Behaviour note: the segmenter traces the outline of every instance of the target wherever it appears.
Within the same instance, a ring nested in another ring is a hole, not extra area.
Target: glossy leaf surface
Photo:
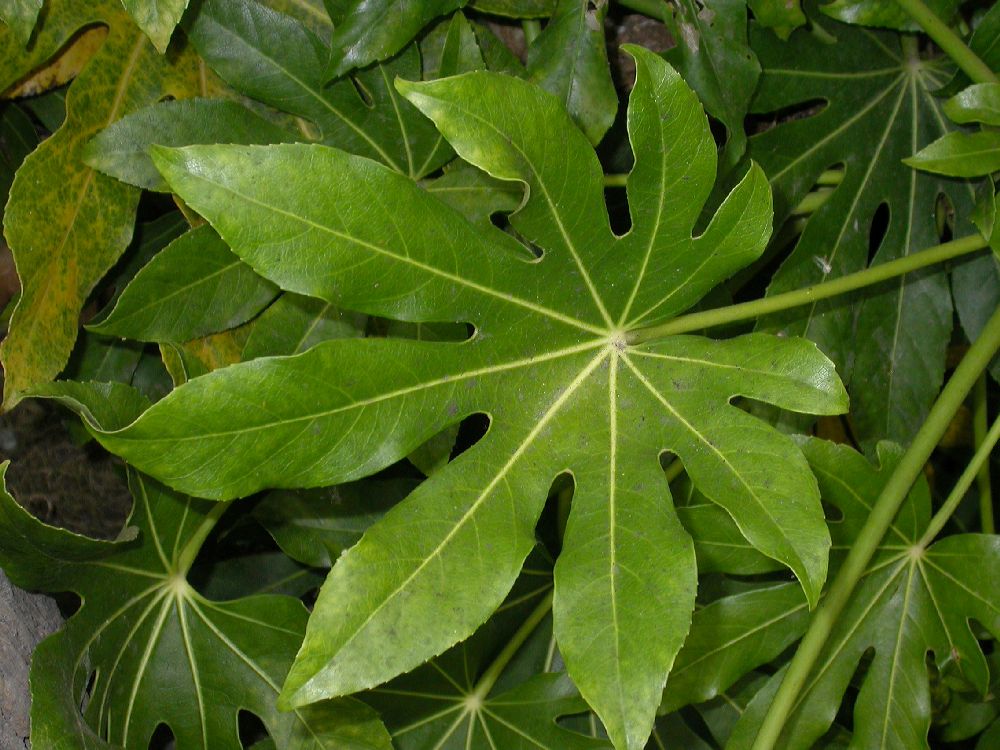
[[[995,126],[1000,124],[1000,84],[974,84],[963,90],[944,103],[943,111],[952,121],[963,124],[973,122],[980,122]]]
[[[373,162],[320,146],[208,147],[153,151],[171,187],[210,222],[243,260],[283,288],[374,314],[409,321],[461,321],[475,325],[475,336],[463,343],[367,339],[326,342],[294,357],[256,360],[191,380],[121,431],[90,425],[104,445],[177,487],[220,499],[244,495],[263,487],[325,485],[369,474],[397,460],[442,429],[477,411],[492,415],[488,436],[426,481],[338,560],[317,601],[303,648],[284,688],[284,701],[291,707],[373,686],[420,663],[473,631],[502,602],[534,540],[533,529],[552,479],[569,468],[577,488],[556,575],[555,631],[570,674],[620,748],[644,745],[667,672],[687,630],[694,593],[695,562],[691,542],[673,512],[657,456],[667,449],[678,455],[701,492],[728,511],[751,544],[793,569],[813,602],[825,577],[827,535],[813,479],[792,441],[728,403],[737,394],[802,411],[837,413],[846,407],[845,394],[829,362],[807,341],[756,334],[721,342],[688,336],[631,344],[627,331],[676,315],[761,252],[770,232],[770,200],[763,174],[753,166],[700,236],[690,230],[715,179],[715,150],[705,117],[691,91],[661,58],[633,48],[641,74],[630,104],[630,134],[638,162],[628,181],[634,229],[620,239],[608,227],[600,168],[590,145],[551,96],[526,82],[485,72],[399,88],[435,122],[460,156],[498,178],[527,183],[529,198],[511,220],[515,229],[545,253],[540,261],[500,230],[472,225],[410,181]],[[438,592],[448,589],[449,607],[439,607]],[[591,460],[595,449],[609,456],[608,463]],[[401,622],[415,637],[400,638]]]
[[[883,0],[836,0],[820,6],[823,12],[833,18],[848,23],[866,26],[884,27],[910,31],[918,31],[922,28],[905,10],[894,2],[883,2]],[[929,10],[947,23],[953,19],[961,0],[924,0]]]
[[[954,177],[975,177],[989,174],[1000,168],[1000,133],[992,130],[985,130],[975,133],[950,133],[935,141],[903,161],[916,169]]]
[[[796,111],[802,113],[751,139],[750,155],[762,165],[774,190],[777,221],[784,221],[826,170],[843,165],[845,175],[829,197],[811,216],[798,242],[773,279],[767,295],[798,289],[863,269],[869,264],[870,244],[875,244],[871,265],[912,254],[941,242],[934,209],[941,195],[948,197],[962,234],[975,199],[970,185],[914,171],[902,161],[950,129],[934,91],[944,80],[940,63],[907,58],[897,35],[822,20],[825,29],[836,35],[836,44],[820,44],[805,30],[796,31],[785,44],[769,33],[754,31],[752,42],[764,69],[753,109],[760,113]],[[762,319],[762,329],[809,337],[838,364],[852,395],[853,428],[867,450],[880,438],[906,444],[921,424],[943,380],[945,351],[951,339],[952,305],[946,272],[939,269],[895,278],[853,305],[839,297]]]
[[[246,709],[261,719],[278,748],[389,750],[389,738],[372,710],[349,698],[287,713],[276,710],[277,689],[300,641],[308,613],[296,598],[260,595],[227,602],[208,601],[186,582],[185,571],[221,507],[181,496],[135,474],[130,482],[135,498],[133,524],[116,542],[97,541],[40,523],[20,507],[6,491],[0,492],[0,560],[7,575],[24,587],[52,591],[74,591],[84,602],[62,629],[39,646],[32,663],[32,741],[35,747],[70,750],[147,745],[158,724],[166,722],[180,746],[216,750],[239,749],[238,713]]]

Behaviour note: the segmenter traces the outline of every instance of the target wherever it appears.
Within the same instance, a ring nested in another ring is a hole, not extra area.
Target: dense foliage
[[[0,490],[0,567],[22,588],[77,594],[80,607],[32,658],[32,743],[39,748],[451,748],[616,748],[995,747],[1000,740],[996,638],[1000,638],[1000,539],[995,534],[989,460],[1000,426],[988,422],[1000,337],[1000,266],[993,176],[1000,162],[1000,5],[971,1],[625,0],[619,5],[563,0],[0,0],[0,144],[5,234],[21,284],[5,315],[3,409],[30,397],[55,401],[80,417],[80,435],[125,460],[135,508],[118,538],[102,541],[43,524]],[[620,36],[639,17],[669,44],[651,51]]]

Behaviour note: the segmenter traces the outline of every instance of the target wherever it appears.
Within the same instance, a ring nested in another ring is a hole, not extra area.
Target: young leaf
[[[277,295],[277,287],[257,274],[237,257],[210,227],[202,226],[186,233],[160,252],[142,269],[122,292],[116,304],[105,318],[87,327],[94,332],[142,341],[179,343],[238,326],[262,310]]]
[[[942,79],[942,63],[922,60],[901,47],[898,35],[823,21],[836,38],[836,44],[822,44],[803,29],[793,34],[787,44],[760,30],[752,33],[752,42],[764,69],[753,107],[761,113],[802,109],[804,116],[792,118],[750,139],[750,153],[763,167],[774,190],[777,222],[784,222],[825,170],[843,164],[844,178],[821,207],[812,214],[796,246],[776,274],[768,290],[769,296],[862,270],[868,262],[870,242],[877,241],[877,219],[882,213],[885,231],[870,263],[877,264],[914,253],[941,242],[934,211],[941,195],[948,198],[962,227],[975,201],[970,185],[908,169],[901,161],[949,129],[934,94]],[[921,424],[943,381],[946,349],[951,339],[952,303],[945,269],[898,277],[855,305],[834,299],[762,319],[761,329],[807,336],[835,361],[849,383],[856,434],[868,449],[883,437],[907,444]]]
[[[391,87],[394,77],[419,78],[421,71],[418,48],[411,44],[389,63],[377,65],[349,79],[326,86],[322,72],[328,51],[321,38],[300,22],[251,0],[235,4],[226,0],[204,0],[189,32],[193,45],[213,69],[237,91],[280,110],[307,120],[319,129],[318,138],[324,143],[375,159],[415,178],[429,174],[450,157],[446,149],[438,149],[439,137],[433,126]]]
[[[991,129],[973,133],[951,132],[928,145],[910,157],[903,160],[905,164],[920,170],[953,177],[976,177],[989,174],[1000,168],[1000,133]]]
[[[687,630],[695,586],[694,548],[673,512],[657,455],[672,450],[705,496],[726,508],[751,544],[793,569],[813,602],[825,578],[827,534],[814,481],[793,441],[729,403],[738,394],[802,412],[840,413],[847,400],[832,365],[808,341],[755,334],[721,342],[685,335],[642,343],[634,330],[675,316],[763,250],[771,229],[770,198],[762,172],[753,166],[698,238],[690,235],[715,176],[716,156],[706,116],[680,76],[656,55],[633,47],[639,73],[628,122],[637,164],[627,182],[634,228],[621,239],[612,234],[603,202],[603,178],[593,149],[554,98],[525,81],[483,72],[399,88],[434,120],[460,156],[498,178],[527,183],[527,200],[510,222],[544,254],[540,261],[495,228],[475,227],[406,178],[376,163],[320,146],[154,148],[154,159],[175,191],[208,220],[247,263],[284,288],[390,318],[415,321],[463,321],[475,325],[476,335],[463,343],[365,339],[327,342],[295,357],[255,360],[190,381],[122,430],[105,431],[93,418],[90,426],[105,446],[177,486],[214,498],[242,496],[262,487],[325,485],[372,473],[406,455],[426,439],[474,412],[487,412],[493,421],[485,438],[427,480],[338,560],[316,603],[304,646],[283,690],[289,707],[370,687],[420,663],[473,631],[503,600],[534,541],[533,529],[554,476],[572,470],[577,486],[556,582],[555,630],[571,676],[621,749],[644,745],[667,672]]]
[[[26,46],[30,39],[44,0],[1,0],[0,5],[0,19],[10,27],[21,46]]]
[[[918,483],[897,517],[828,640],[812,676],[800,694],[778,745],[789,750],[809,747],[828,730],[851,680],[859,680],[860,690],[854,703],[852,746],[926,748],[932,714],[927,665],[928,653],[941,673],[956,673],[982,695],[990,683],[988,666],[970,621],[974,620],[994,637],[1000,636],[1000,542],[994,535],[956,534],[926,547],[917,544],[930,520],[930,501],[926,483]],[[838,558],[849,549],[901,453],[882,445],[880,468],[874,467],[852,449],[813,439],[804,447],[822,488],[824,500],[840,508],[844,521],[830,525]],[[729,748],[748,748],[783,672],[778,672],[758,694],[742,718]],[[875,652],[869,663],[864,658],[869,651]]]
[[[174,29],[179,22],[190,0],[122,0],[124,6],[136,23],[146,34],[160,53],[165,53]]]
[[[553,17],[528,49],[528,72],[531,80],[560,99],[567,111],[593,144],[599,143],[614,121],[617,109],[618,99],[611,76],[606,48],[603,23],[607,8],[606,3],[595,4],[587,0],[558,0]]]
[[[107,37],[68,90],[65,123],[25,160],[13,184],[4,219],[5,234],[15,258],[23,292],[0,351],[4,370],[4,409],[14,406],[27,388],[52,378],[64,367],[76,339],[79,313],[89,292],[114,263],[131,240],[139,191],[95,172],[82,163],[82,150],[90,137],[122,115],[169,95],[179,98],[192,94],[201,84],[200,65],[190,50],[182,49],[169,58],[158,55],[116,0],[85,3],[51,0],[46,18],[29,52],[6,54],[0,62],[0,89],[52,58],[79,30],[98,24],[108,26]],[[60,205],[59,211],[39,210],[39,206]]]
[[[300,642],[307,615],[302,603],[288,596],[257,596],[226,602],[208,601],[186,582],[186,570],[222,507],[180,496],[134,473],[130,482],[136,500],[130,529],[115,542],[96,541],[42,524],[22,509],[4,489],[0,493],[0,563],[10,578],[23,587],[48,591],[72,591],[82,598],[81,608],[60,631],[39,645],[32,662],[32,743],[43,748],[107,748],[114,746],[146,746],[160,722],[168,724],[179,746],[216,750],[241,749],[237,720],[241,709],[258,716],[279,748],[389,750],[391,741],[372,710],[349,698],[286,714],[275,707],[279,683]],[[7,465],[0,466],[0,481]]]
[[[1000,125],[1000,84],[992,83],[970,85],[944,103],[943,112],[952,120],[957,123],[964,124],[975,122],[979,122],[995,126]]]

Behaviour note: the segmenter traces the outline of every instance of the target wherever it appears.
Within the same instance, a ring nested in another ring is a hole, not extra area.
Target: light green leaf
[[[541,261],[500,230],[473,225],[405,177],[368,160],[321,146],[155,148],[152,154],[170,184],[256,270],[284,288],[376,315],[417,322],[452,321],[473,324],[476,334],[464,343],[374,339],[328,341],[294,357],[258,359],[191,380],[123,430],[106,431],[93,419],[89,426],[107,447],[171,483],[220,500],[271,487],[327,485],[370,474],[405,456],[429,437],[477,411],[491,414],[487,436],[430,478],[338,560],[319,595],[301,653],[286,682],[283,701],[290,707],[371,687],[421,663],[471,633],[503,601],[534,542],[534,527],[554,477],[568,469],[579,479],[556,584],[556,633],[571,676],[620,748],[643,746],[668,671],[687,629],[696,584],[693,546],[675,518],[657,455],[672,450],[706,497],[724,506],[753,545],[793,569],[813,602],[825,578],[827,534],[814,481],[794,442],[728,403],[739,395],[796,410],[835,413],[846,409],[846,396],[829,361],[805,340],[753,335],[718,342],[688,335],[636,344],[629,331],[675,316],[763,250],[771,229],[770,200],[762,172],[753,166],[696,239],[691,229],[712,186],[716,163],[707,117],[678,74],[654,54],[632,48],[640,71],[628,121],[637,164],[628,181],[634,229],[622,238],[612,235],[603,203],[603,176],[593,148],[553,97],[525,81],[485,72],[399,87],[433,120],[460,156],[496,177],[528,184],[527,200],[511,218],[512,227],[544,252]],[[574,620],[592,585],[615,596],[586,635]],[[657,566],[636,559],[654,548]],[[599,580],[584,574],[596,562],[602,566]],[[621,669],[605,670],[618,653]],[[594,464],[595,450],[611,458]]]
[[[674,64],[704,103],[706,110],[726,126],[727,140],[723,152],[721,169],[726,170],[734,166],[746,149],[746,137],[743,124],[760,75],[760,65],[747,43],[747,13],[745,0],[680,0],[676,5],[676,11],[667,21],[677,45],[665,55]]]
[[[593,3],[588,0],[558,0],[552,17],[542,32],[528,48],[528,65],[529,79],[559,98],[566,110],[594,145],[598,144],[614,121],[618,103],[618,98],[611,76],[607,54],[604,30],[604,19],[607,9],[606,2]]]
[[[372,710],[349,698],[287,713],[276,710],[277,687],[300,641],[308,613],[298,599],[278,596],[255,596],[227,602],[211,601],[194,590],[186,580],[187,569],[222,507],[178,495],[134,474],[130,483],[136,500],[130,529],[116,542],[99,542],[42,524],[21,508],[5,490],[0,493],[0,562],[9,577],[23,587],[48,591],[74,591],[84,604],[59,632],[40,644],[32,661],[32,744],[37,747],[69,750],[147,745],[158,724],[166,722],[180,747],[219,750],[243,748],[238,735],[238,714],[245,709],[260,718],[279,748],[389,750],[390,740]]]
[[[22,46],[27,46],[37,21],[44,0],[1,0],[0,5],[0,19],[9,26]]]
[[[238,326],[253,317],[277,295],[277,287],[259,276],[236,256],[210,227],[204,226],[188,232],[160,252],[142,269],[122,292],[112,310],[102,319],[87,326],[94,332],[142,341],[179,343]]]
[[[951,132],[928,145],[910,157],[903,160],[905,164],[920,170],[953,177],[975,177],[989,174],[1000,169],[1000,132],[992,130],[984,130],[974,133]]]
[[[464,162],[459,161],[447,169],[441,176],[422,184],[425,189],[441,201],[455,209],[473,223],[485,227],[494,213],[512,213],[520,204],[523,197],[523,189],[515,183],[496,179],[484,172]]]
[[[216,143],[265,144],[303,140],[301,134],[291,133],[269,122],[237,103],[223,100],[191,99],[158,103],[118,120],[96,136],[85,148],[83,158],[89,166],[129,184],[146,189],[163,192],[169,190],[149,158],[147,151],[150,145],[179,146]]]
[[[767,289],[770,296],[839,277],[869,266],[873,227],[880,213],[886,219],[884,236],[873,251],[871,264],[879,264],[923,250],[942,241],[934,212],[940,197],[945,195],[956,213],[956,235],[964,234],[974,198],[970,185],[913,171],[901,162],[924,144],[948,131],[949,125],[934,94],[945,74],[941,61],[908,60],[897,34],[858,28],[824,20],[822,25],[837,38],[834,44],[819,43],[806,29],[794,33],[786,44],[765,31],[752,31],[752,42],[764,69],[753,107],[757,113],[802,111],[750,140],[749,154],[763,166],[774,191],[776,222],[784,222],[827,169],[844,167],[843,178],[823,204],[810,217],[793,251],[784,261]],[[828,300],[761,319],[761,329],[810,338],[836,363],[851,392],[854,433],[868,451],[884,437],[906,445],[922,423],[943,382],[946,349],[951,340],[953,313],[946,269],[937,269],[901,277],[856,300]]]
[[[805,24],[807,20],[801,8],[800,0],[747,0],[748,7],[752,10],[755,21],[763,27],[772,29],[781,39],[786,39],[794,29]]]
[[[124,6],[136,23],[146,34],[160,53],[165,53],[174,29],[181,19],[188,4],[189,0],[122,0]]]
[[[372,67],[353,78],[326,85],[322,70],[330,51],[318,35],[300,22],[251,0],[235,4],[224,0],[204,0],[188,34],[200,54],[221,78],[242,94],[308,121],[307,133],[330,145],[375,159],[415,178],[429,174],[450,158],[447,149],[438,149],[441,140],[431,124],[392,88],[394,77],[419,78],[421,71],[419,52],[414,44],[406,48],[390,62]]]
[[[969,86],[945,102],[943,109],[944,113],[955,122],[962,124],[980,122],[990,125],[1000,125],[1000,84],[994,83],[986,83]]]
[[[242,360],[248,360],[260,357],[298,354],[321,342],[333,339],[358,337],[364,334],[366,316],[341,310],[330,303],[320,299],[285,292],[254,321],[243,349]]]
[[[353,70],[387,59],[402,49],[433,19],[463,7],[469,0],[328,0],[327,6],[334,24],[329,61],[325,71],[327,79],[337,78]]]
[[[139,192],[83,165],[82,152],[87,140],[120,116],[169,95],[180,99],[196,91],[202,80],[199,63],[190,50],[182,49],[169,58],[160,57],[115,0],[83,3],[51,0],[45,22],[29,52],[5,54],[0,62],[0,89],[52,58],[80,29],[98,24],[108,26],[107,37],[68,90],[66,121],[26,159],[13,184],[4,219],[5,234],[15,258],[23,291],[0,352],[5,373],[4,408],[12,407],[29,387],[53,378],[65,365],[77,336],[79,314],[88,294],[124,251],[132,235]],[[56,206],[51,210],[39,210],[39,206]]]
[[[906,31],[921,31],[922,27],[901,7],[895,1],[887,2],[883,0],[834,0],[834,2],[819,6],[821,10],[830,17],[846,23],[868,26],[884,27]],[[947,24],[952,20],[960,4],[960,0],[925,0],[927,7]]]
[[[989,669],[970,621],[974,620],[995,638],[1000,632],[1000,541],[996,536],[969,534],[951,535],[924,548],[917,544],[930,519],[930,497],[925,481],[915,486],[837,622],[819,658],[816,669],[798,697],[778,746],[786,749],[808,748],[827,731],[850,683],[861,685],[854,703],[852,747],[927,748],[932,715],[927,654],[941,673],[955,673],[983,695],[989,685]],[[881,446],[881,466],[877,469],[849,448],[813,439],[804,447],[823,491],[823,499],[843,511],[843,522],[830,524],[837,558],[844,558],[902,452]],[[758,694],[742,718],[729,747],[748,748],[783,672],[778,672]]]

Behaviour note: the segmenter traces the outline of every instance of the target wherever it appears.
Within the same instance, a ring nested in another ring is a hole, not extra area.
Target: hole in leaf
[[[614,186],[604,188],[605,199],[612,231],[619,237],[624,235],[632,228],[632,223],[628,205],[626,189],[622,186]]]
[[[88,677],[86,684],[78,702],[80,713],[84,714],[93,695],[94,688],[95,688],[98,676],[98,670],[93,670]]]
[[[461,422],[451,455],[452,461],[478,442],[487,434],[490,424],[490,417],[484,413],[476,413],[466,418]]]
[[[746,132],[753,135],[765,132],[783,123],[814,117],[823,111],[828,105],[827,99],[819,98],[809,100],[768,112],[752,114],[746,118],[744,123]]]
[[[599,718],[592,712],[586,712],[584,713],[563,715],[557,718],[557,724],[564,729],[592,738],[607,739],[607,734]]]
[[[549,490],[546,502],[536,527],[536,536],[555,557],[561,549],[563,532],[570,510],[575,489],[575,483],[573,475],[567,471],[556,476]]]
[[[952,203],[949,197],[944,194],[939,194],[936,201],[935,210],[937,234],[941,243],[951,241],[954,237],[954,225],[955,211]]]
[[[728,130],[724,124],[713,116],[708,115],[708,120],[711,134],[718,148],[721,148],[728,141]]]
[[[890,219],[890,212],[888,203],[883,201],[876,210],[871,222],[869,229],[868,256],[868,263],[871,264],[877,254],[880,247],[888,231]]]
[[[269,736],[265,726],[261,719],[257,715],[245,710],[240,710],[238,717],[238,727],[240,743],[245,748],[249,748],[258,742],[265,739]]]
[[[360,79],[354,76],[349,77],[359,97],[368,108],[374,108],[374,98],[372,94]]]
[[[156,728],[151,738],[148,746],[150,750],[174,750],[176,746],[175,736],[169,726],[164,723],[160,723]]]

